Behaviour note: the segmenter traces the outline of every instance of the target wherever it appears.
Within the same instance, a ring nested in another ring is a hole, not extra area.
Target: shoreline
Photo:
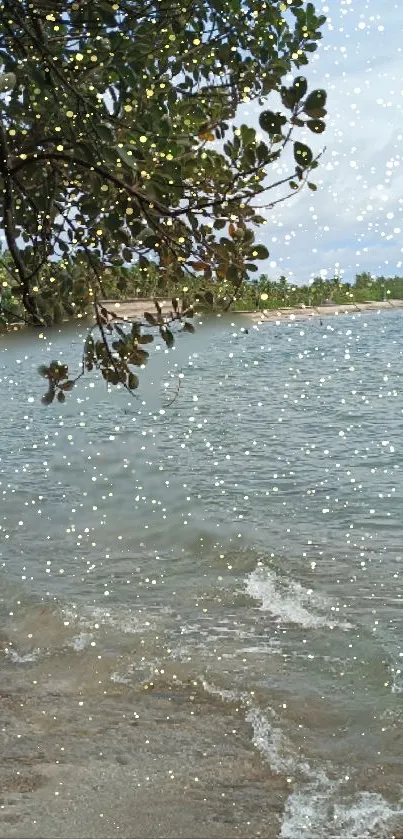
[[[389,310],[397,308],[403,308],[403,298],[402,300],[372,301],[361,303],[333,304],[316,306],[286,307],[281,307],[274,309],[228,311],[227,315],[245,317],[259,323],[270,322],[287,319],[295,320],[297,318],[309,319],[315,317],[321,317],[329,315],[340,315],[358,312]],[[154,300],[150,298],[134,298],[122,301],[112,300],[104,300],[100,303],[107,308],[113,308],[124,320],[143,316],[145,310],[155,311]],[[164,314],[169,313],[172,309],[171,301],[161,297],[158,301]],[[218,312],[212,312],[216,314],[225,314]]]
[[[403,299],[394,299],[386,301],[371,301],[360,303],[332,304],[314,306],[280,307],[276,309],[248,310],[228,310],[228,312],[213,311],[211,313],[222,317],[226,315],[246,318],[254,323],[277,322],[284,320],[303,320],[333,315],[335,316],[353,313],[374,312],[403,308]],[[120,301],[116,300],[101,300],[100,304],[115,311],[121,316],[121,320],[141,319],[147,310],[154,312],[155,306],[153,298],[134,298]],[[6,325],[0,329],[0,334],[8,334],[28,327],[25,322],[17,321]],[[157,298],[163,315],[168,315],[172,310],[172,302],[163,298]],[[77,318],[63,320],[63,324],[78,322]],[[88,320],[83,317],[81,321]]]
[[[388,301],[371,301],[364,303],[332,304],[306,307],[283,307],[276,309],[264,309],[261,311],[249,312],[245,311],[233,313],[248,317],[256,323],[273,322],[281,320],[287,320],[319,318],[330,315],[337,316],[347,314],[367,312],[377,312],[381,310],[392,310],[398,308],[403,308],[403,300],[392,300]]]

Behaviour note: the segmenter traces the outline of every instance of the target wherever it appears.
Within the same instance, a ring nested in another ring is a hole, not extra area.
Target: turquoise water
[[[147,778],[151,760],[165,760],[176,748],[181,771],[197,777],[197,792],[181,781],[201,835],[326,839],[391,838],[394,829],[403,829],[402,778],[403,601],[401,583],[403,474],[402,311],[260,325],[237,319],[204,323],[194,336],[181,336],[173,353],[156,347],[136,400],[116,390],[110,395],[97,379],[82,382],[63,405],[44,407],[40,405],[41,383],[34,370],[46,358],[78,359],[83,336],[77,331],[50,332],[43,341],[26,334],[2,337],[0,363],[2,419],[0,476],[1,506],[0,692],[7,706],[3,749],[7,796],[0,811],[0,836],[53,835],[52,826],[66,804],[64,836],[89,835],[86,823],[68,820],[69,805],[80,798],[74,779],[96,777],[100,747],[113,780],[123,758],[145,787],[138,765],[139,740],[128,749],[128,715],[139,721],[133,736],[142,738],[142,724],[154,734],[140,745]],[[95,812],[106,810],[93,835],[146,835],[145,827],[135,834],[128,815],[132,802],[121,803],[121,824],[117,823],[117,802],[91,792]],[[7,785],[40,752],[38,787],[24,793]],[[175,795],[157,835],[175,835]],[[59,773],[70,771],[54,802]],[[225,755],[231,765],[230,778],[220,776]],[[214,761],[203,776],[203,749]],[[71,757],[61,762],[60,742]],[[165,721],[175,719],[175,739]],[[152,803],[158,779],[147,791]]]

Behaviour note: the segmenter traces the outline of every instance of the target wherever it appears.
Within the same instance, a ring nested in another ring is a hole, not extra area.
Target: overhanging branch
[[[30,314],[35,325],[43,325],[43,322],[39,315],[35,301],[31,293],[30,288],[29,277],[19,248],[17,244],[17,236],[15,226],[15,216],[14,197],[12,181],[9,166],[9,154],[6,134],[3,123],[0,119],[0,169],[3,179],[3,220],[5,236],[9,250],[18,274],[22,290],[22,300],[26,309]]]

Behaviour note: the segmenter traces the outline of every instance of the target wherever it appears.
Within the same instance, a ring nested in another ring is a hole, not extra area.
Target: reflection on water
[[[171,835],[247,836],[324,838],[387,837],[402,824],[401,797],[402,648],[400,575],[402,478],[401,312],[376,314],[257,326],[241,333],[242,321],[206,323],[194,336],[184,336],[172,354],[156,348],[136,401],[121,393],[108,394],[101,382],[83,382],[62,406],[43,408],[39,403],[41,383],[33,373],[43,357],[79,358],[78,332],[51,333],[45,343],[24,334],[1,339],[3,422],[0,469],[1,495],[0,693],[4,720],[0,836],[53,836],[56,822],[58,836]],[[181,395],[168,411],[163,408],[165,386],[182,375]],[[134,825],[133,809],[144,814]]]

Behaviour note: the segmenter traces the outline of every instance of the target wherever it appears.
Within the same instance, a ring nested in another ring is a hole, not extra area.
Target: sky
[[[298,137],[319,151],[325,144],[326,148],[320,168],[315,173],[318,192],[303,191],[293,199],[265,212],[268,224],[259,230],[258,238],[270,249],[270,259],[260,266],[273,280],[284,274],[288,280],[297,284],[309,282],[315,276],[333,276],[336,271],[344,281],[353,282],[357,272],[368,271],[374,275],[403,275],[403,0],[398,3],[373,0],[316,0],[317,14],[326,14],[327,22],[323,28],[323,38],[309,65],[299,71],[308,78],[309,89],[324,87],[328,92],[326,132],[317,138],[309,132]],[[258,113],[249,106],[245,106],[244,121],[257,124]]]

